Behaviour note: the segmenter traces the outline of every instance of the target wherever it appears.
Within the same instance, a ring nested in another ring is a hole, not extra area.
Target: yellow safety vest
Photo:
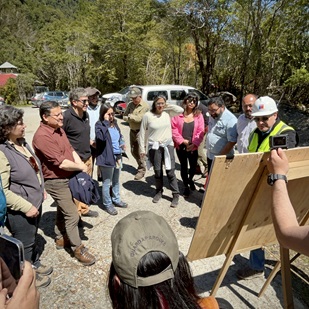
[[[294,129],[283,122],[279,120],[279,122],[275,127],[264,140],[263,140],[258,149],[257,150],[258,144],[258,135],[255,131],[259,129],[257,129],[252,132],[249,138],[249,142],[248,151],[251,152],[266,152],[270,151],[269,137],[279,135],[285,131],[294,131]]]

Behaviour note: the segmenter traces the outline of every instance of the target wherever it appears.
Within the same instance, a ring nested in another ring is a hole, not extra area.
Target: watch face
[[[275,183],[274,182],[272,175],[268,175],[267,179],[267,183],[271,186]]]

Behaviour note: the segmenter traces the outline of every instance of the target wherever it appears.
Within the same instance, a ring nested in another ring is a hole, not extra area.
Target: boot
[[[58,250],[66,248],[69,248],[71,245],[68,237],[65,233],[65,235],[63,235],[63,237],[56,239],[55,238],[56,249]]]
[[[162,198],[162,194],[163,190],[159,190],[153,198],[152,202],[154,203],[158,203],[161,198]]]
[[[173,207],[174,208],[178,206],[179,198],[179,194],[177,193],[173,193],[173,199],[171,203],[170,207]]]
[[[90,253],[89,253],[87,248],[82,244],[81,245],[77,247],[74,251],[74,255],[77,260],[81,263],[86,266],[89,266],[95,263],[96,262],[96,258]]]

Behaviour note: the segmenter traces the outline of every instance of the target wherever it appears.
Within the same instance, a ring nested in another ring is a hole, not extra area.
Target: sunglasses
[[[88,102],[89,101],[85,99],[83,100],[76,100],[82,103],[84,105],[86,105]]]
[[[35,159],[32,155],[30,158],[29,156],[29,160],[30,164],[37,174],[39,172],[39,168]]]
[[[265,122],[269,120],[269,118],[273,115],[269,116],[265,116],[259,117],[254,117],[255,122]]]

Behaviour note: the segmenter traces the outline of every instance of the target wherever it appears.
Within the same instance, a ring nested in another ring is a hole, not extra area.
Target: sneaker
[[[184,189],[183,196],[185,198],[189,197],[190,193],[190,191],[189,187],[187,187]]]
[[[139,172],[135,175],[134,180],[141,180],[144,176],[145,174],[143,172]]]
[[[89,252],[87,248],[82,244],[74,250],[74,255],[77,260],[82,264],[86,266],[89,266],[95,263],[96,262],[96,258],[90,253]]]
[[[99,215],[97,211],[89,210],[87,213],[83,214],[81,214],[81,216],[86,217],[98,217]]]
[[[50,275],[53,271],[53,267],[51,266],[46,266],[40,263],[42,262],[38,261],[35,265],[32,265],[32,268],[35,270],[36,274],[43,276],[45,276]]]
[[[107,213],[111,215],[117,215],[118,213],[114,206],[112,204],[111,206],[105,207]]]
[[[263,269],[262,271],[255,270],[247,266],[243,269],[239,269],[236,274],[239,279],[243,279],[248,280],[246,279],[251,279],[259,277],[263,277],[264,273]]]
[[[67,235],[64,235],[63,237],[56,239],[55,238],[56,249],[58,250],[66,248],[69,248],[71,245],[69,239]]]
[[[160,192],[159,190],[153,198],[152,201],[154,203],[158,203],[159,201],[162,197],[162,192],[163,192],[161,189]]]
[[[51,283],[51,279],[49,277],[45,276],[41,276],[36,273],[36,287],[38,288],[42,287],[42,288],[46,287]]]
[[[178,206],[179,198],[179,194],[173,194],[173,199],[171,203],[170,207],[173,207],[174,208]]]
[[[127,208],[128,206],[129,205],[125,202],[122,201],[118,203],[113,202],[113,204],[117,207],[123,208]]]

